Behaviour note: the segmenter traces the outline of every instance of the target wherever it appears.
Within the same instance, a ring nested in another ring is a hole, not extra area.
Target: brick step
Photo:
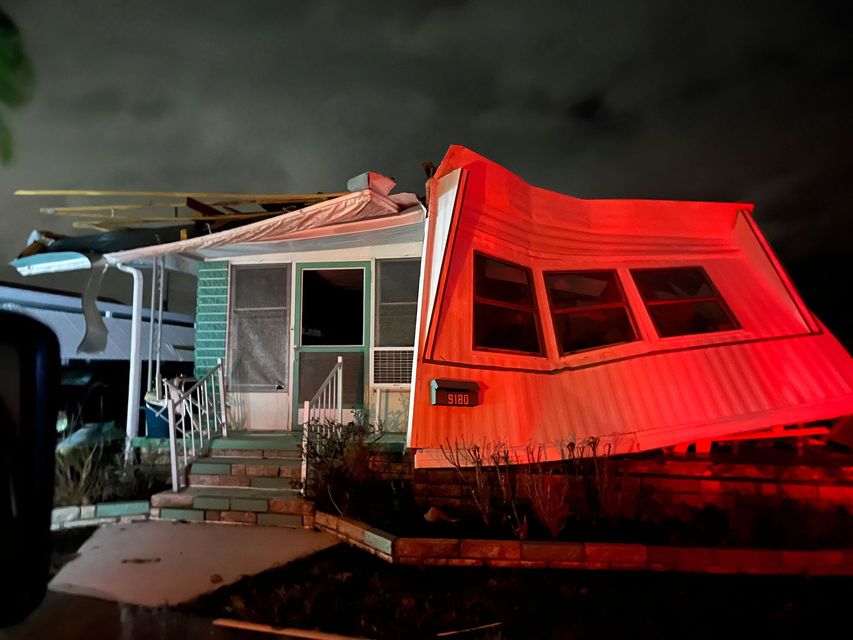
[[[217,438],[211,443],[210,455],[214,457],[246,457],[301,458],[300,448],[302,440],[302,432],[293,432],[262,434],[238,432],[226,438]]]
[[[298,492],[290,491],[224,487],[194,487],[190,486],[178,493],[167,491],[151,496],[151,517],[166,520],[180,520],[194,522],[221,522],[297,528],[313,526],[313,506],[302,499]]]
[[[198,459],[191,463],[187,482],[191,486],[216,486],[249,487],[268,489],[292,489],[291,482],[301,477],[301,460],[297,458],[238,457],[212,456]]]

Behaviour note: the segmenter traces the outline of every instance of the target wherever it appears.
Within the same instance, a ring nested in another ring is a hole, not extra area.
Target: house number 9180
[[[469,394],[465,393],[455,393],[451,392],[447,394],[447,401],[448,405],[470,405],[470,398]]]

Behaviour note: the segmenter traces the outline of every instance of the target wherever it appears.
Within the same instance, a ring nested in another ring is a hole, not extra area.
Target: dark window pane
[[[614,271],[601,271],[599,272],[570,272],[546,274],[545,279],[551,305],[553,309],[561,309],[621,302],[623,297]]]
[[[540,348],[536,325],[536,318],[534,312],[519,311],[489,304],[477,302],[474,307],[474,331],[476,347],[516,351],[536,354],[540,353]]]
[[[289,333],[287,311],[245,311],[232,315],[230,334],[230,366],[232,383],[238,388],[258,391],[280,389],[287,389],[288,383]]]
[[[532,308],[533,302],[529,272],[525,269],[479,255],[477,255],[475,261],[475,296]]]
[[[420,260],[405,259],[407,260],[383,260],[377,261],[378,279],[378,303],[411,302],[416,302],[418,294],[420,266]]]
[[[335,365],[339,354],[343,359],[343,382],[342,397],[344,405],[350,407],[363,405],[363,394],[365,382],[364,355],[360,352],[340,353],[320,353],[303,351],[299,355],[299,375],[297,395],[297,400],[300,404],[307,400],[311,400]]]
[[[660,336],[665,337],[692,334],[697,334],[737,329],[736,325],[722,305],[716,301],[691,302],[687,301],[678,303],[649,305],[648,310]]]
[[[273,267],[251,267],[237,266],[232,269],[232,279],[231,288],[233,309],[283,307],[288,307],[288,294],[290,283],[289,266]]]
[[[359,345],[363,343],[364,292],[364,271],[360,269],[343,269],[313,270],[305,269],[302,274],[301,345]]]
[[[412,346],[414,342],[419,279],[420,261],[416,259],[406,259],[404,260],[381,260],[377,262],[376,345],[384,347],[397,346]]]
[[[663,300],[670,300],[709,297],[717,296],[703,268],[676,268],[671,269],[637,270],[631,272],[642,296],[646,301]]]
[[[376,346],[382,347],[403,346],[413,346],[414,342],[417,307],[417,303],[398,303],[396,304],[387,304],[379,306],[376,322]]]
[[[626,309],[622,307],[614,308],[594,310],[583,310],[575,312],[553,315],[554,322],[562,354],[613,344],[633,341],[636,337]]]

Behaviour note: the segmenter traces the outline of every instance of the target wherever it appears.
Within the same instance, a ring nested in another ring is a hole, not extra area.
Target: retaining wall
[[[792,550],[692,547],[673,547],[636,544],[568,542],[539,542],[508,540],[413,538],[398,537],[353,519],[316,512],[315,526],[356,547],[394,564],[430,566],[639,571],[671,571],[722,574],[839,576],[853,576],[853,549],[815,550]]]

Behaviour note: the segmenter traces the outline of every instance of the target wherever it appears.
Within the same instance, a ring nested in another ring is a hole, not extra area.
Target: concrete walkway
[[[181,603],[235,581],[246,575],[253,575],[332,546],[339,541],[333,536],[308,530],[217,524],[196,524],[161,521],[148,521],[102,526],[79,549],[80,556],[64,566],[49,584],[50,590],[147,606],[157,606]]]

